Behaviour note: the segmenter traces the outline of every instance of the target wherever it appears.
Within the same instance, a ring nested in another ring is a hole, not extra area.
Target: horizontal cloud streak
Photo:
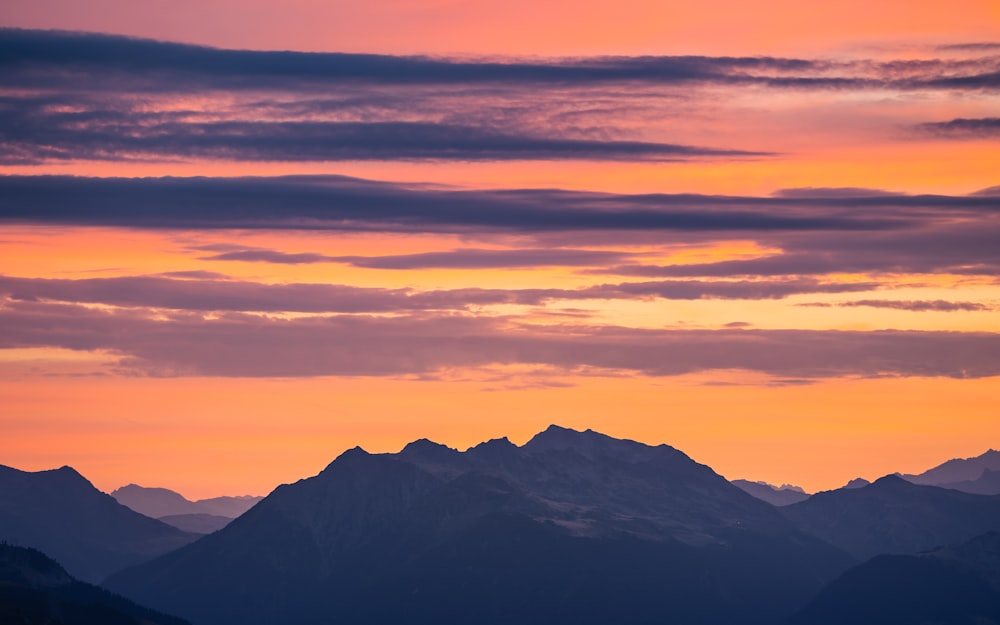
[[[441,85],[493,83],[572,86],[638,81],[656,84],[707,82],[802,88],[950,88],[995,86],[996,59],[988,56],[981,59],[872,62],[834,62],[825,60],[761,57],[652,56],[572,58],[547,61],[526,61],[517,59],[468,61],[412,56],[406,57],[364,54],[273,52],[220,49],[100,34],[4,29],[0,31],[0,68],[4,69],[1,84],[20,87],[49,88],[107,89],[111,85],[132,91],[201,90],[207,87],[252,90],[339,84]]]
[[[928,220],[963,217],[974,218],[1000,210],[996,198],[987,196],[897,196],[794,198],[651,194],[631,195],[537,189],[513,190],[448,190],[332,176],[257,178],[88,178],[61,176],[0,176],[0,221],[84,225],[109,225],[157,228],[272,228],[436,232],[468,227],[518,231],[657,230],[704,232],[880,231],[912,228]]]
[[[802,303],[797,306],[828,307],[866,307],[883,308],[921,312],[989,311],[994,309],[986,304],[974,302],[960,302],[941,300],[858,300],[856,301],[829,303]]]
[[[943,122],[934,122],[921,124],[916,127],[926,133],[946,138],[976,139],[1000,137],[1000,118],[957,118]]]
[[[611,284],[575,289],[495,289],[469,288],[423,291],[405,288],[389,289],[313,283],[269,284],[231,280],[201,279],[195,276],[184,279],[152,276],[76,279],[37,279],[0,276],[0,293],[16,301],[50,301],[109,305],[121,307],[156,308],[202,312],[221,311],[247,312],[344,313],[389,313],[442,310],[466,310],[472,307],[507,304],[538,305],[554,300],[662,298],[683,300],[706,299],[777,299],[796,294],[859,292],[879,288],[876,283],[824,283],[814,280],[714,282],[675,281]]]
[[[585,326],[537,327],[511,324],[503,320],[466,317],[413,318],[329,317],[283,320],[232,313],[211,319],[187,313],[157,319],[138,312],[108,312],[67,305],[12,302],[0,310],[0,348],[55,347],[77,350],[104,350],[122,355],[121,367],[146,374],[270,377],[291,376],[432,374],[445,368],[521,364],[553,366],[570,371],[591,368],[665,376],[721,369],[746,369],[780,377],[815,378],[834,376],[943,376],[961,378],[1000,375],[1000,334],[984,333],[879,331],[859,332],[786,330],[719,330],[713,331],[647,330]]]
[[[76,115],[47,114],[43,112],[13,113],[0,105],[0,164],[27,164],[55,160],[126,160],[185,157],[250,161],[436,160],[485,161],[534,160],[668,161],[707,158],[768,157],[767,153],[638,141],[600,140],[554,136],[543,136],[471,126],[426,122],[235,121],[141,123],[129,115],[82,124]]]

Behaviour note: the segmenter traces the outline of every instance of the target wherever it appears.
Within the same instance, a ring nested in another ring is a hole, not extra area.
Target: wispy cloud
[[[965,139],[980,139],[1000,137],[1000,116],[991,118],[958,118],[942,122],[931,122],[918,125],[917,129],[923,132],[944,138]]]
[[[990,311],[994,308],[983,303],[963,301],[929,300],[868,300],[828,303],[817,302],[796,304],[800,306],[815,307],[863,307],[884,308],[920,312]]]
[[[288,320],[234,313],[209,318],[190,313],[154,317],[139,311],[101,311],[73,305],[13,302],[0,309],[0,348],[55,347],[77,350],[103,350],[121,355],[120,367],[147,375],[191,375],[251,377],[432,374],[446,368],[519,364],[557,367],[569,372],[583,368],[667,376],[720,369],[746,369],[782,378],[804,379],[837,376],[942,376],[960,378],[1000,375],[1000,335],[987,333],[893,331],[863,332],[790,330],[639,330],[608,326],[529,326],[492,318],[460,316],[378,318],[366,316],[313,317]]]
[[[200,312],[222,311],[245,312],[346,313],[389,313],[415,311],[451,310],[463,311],[475,307],[506,304],[537,305],[556,300],[629,299],[654,298],[681,300],[712,299],[778,299],[798,294],[861,292],[878,289],[877,283],[825,283],[811,279],[759,281],[667,281],[597,285],[575,289],[500,289],[466,288],[439,290],[419,290],[407,288],[383,288],[311,283],[271,284],[189,275],[174,278],[159,276],[137,276],[79,279],[43,279],[0,276],[0,293],[15,301],[44,301],[97,304],[120,307],[167,309]]]

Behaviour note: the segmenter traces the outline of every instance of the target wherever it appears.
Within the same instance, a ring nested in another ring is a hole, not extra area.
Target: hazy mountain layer
[[[757,482],[740,479],[732,480],[733,484],[745,492],[757,498],[776,506],[784,506],[803,501],[809,498],[809,494],[805,493],[801,488],[787,486],[777,487],[765,482]]]
[[[207,534],[212,533],[221,529],[230,523],[232,519],[228,517],[205,514],[182,514],[180,515],[172,515],[161,517],[159,520],[183,531],[198,534]]]
[[[900,476],[907,480],[916,484],[935,485],[943,485],[976,480],[982,476],[985,470],[1000,471],[1000,451],[990,449],[979,456],[970,458],[949,460],[923,473],[914,475],[910,474]]]
[[[263,498],[256,496],[234,496],[220,497],[191,501],[170,489],[145,487],[132,484],[115,489],[111,494],[118,502],[142,514],[155,518],[180,515],[203,514],[226,517],[231,519],[239,516]]]

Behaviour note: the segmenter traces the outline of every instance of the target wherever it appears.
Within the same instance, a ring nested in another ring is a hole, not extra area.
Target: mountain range
[[[989,610],[1000,582],[995,531],[1000,529],[1000,497],[908,482],[896,474],[813,495],[758,483],[731,482],[678,450],[552,426],[520,447],[503,438],[489,441],[462,452],[421,438],[395,454],[370,454],[359,448],[346,451],[316,476],[279,487],[265,498],[218,498],[249,509],[235,519],[189,510],[196,504],[171,491],[130,485],[114,492],[153,513],[178,512],[166,518],[178,523],[218,523],[224,527],[192,526],[201,536],[182,531],[123,506],[68,467],[33,473],[0,466],[0,540],[40,549],[67,567],[69,573],[54,564],[24,565],[44,557],[17,552],[15,569],[39,584],[5,581],[0,558],[0,623],[30,603],[33,616],[71,624],[78,605],[60,589],[83,587],[70,574],[105,586],[151,608],[186,618],[196,625],[362,623],[686,623],[699,624],[922,623],[909,617],[925,608],[940,623],[1000,623]],[[105,623],[162,622],[131,611],[104,619]],[[806,498],[778,507],[760,499],[776,493]],[[865,606],[876,606],[885,619],[873,619]],[[841,620],[819,619],[828,612]]]
[[[614,439],[592,431],[578,432],[552,426],[520,447],[500,438],[461,452],[424,440],[413,442],[397,454],[369,454],[357,447],[344,453],[317,476],[281,487],[227,527],[177,551],[110,577],[108,587],[147,605],[172,611],[201,625],[232,623],[411,622],[458,623],[606,623],[610,622],[771,623],[787,615],[854,562],[847,554],[799,531],[772,506],[749,495],[674,448]]]
[[[77,578],[89,582],[99,582],[112,572],[176,549],[196,539],[197,535],[183,532],[167,524],[140,514],[120,504],[112,497],[98,490],[86,479],[70,467],[38,472],[27,472],[0,465],[0,539],[9,543],[36,548],[55,559]]]

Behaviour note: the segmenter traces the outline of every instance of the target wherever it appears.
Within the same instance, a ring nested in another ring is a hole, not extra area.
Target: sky
[[[129,483],[172,488],[191,498],[268,492],[277,485],[315,474],[346,448],[388,453],[424,437],[461,449],[504,435],[519,445],[551,423],[675,447],[728,477],[798,484],[812,492],[897,471],[911,473],[1000,446],[1000,5],[992,1],[840,3],[621,0],[616,3],[431,0],[367,2],[7,0],[0,13],[0,463],[29,471],[72,465],[104,491]]]

